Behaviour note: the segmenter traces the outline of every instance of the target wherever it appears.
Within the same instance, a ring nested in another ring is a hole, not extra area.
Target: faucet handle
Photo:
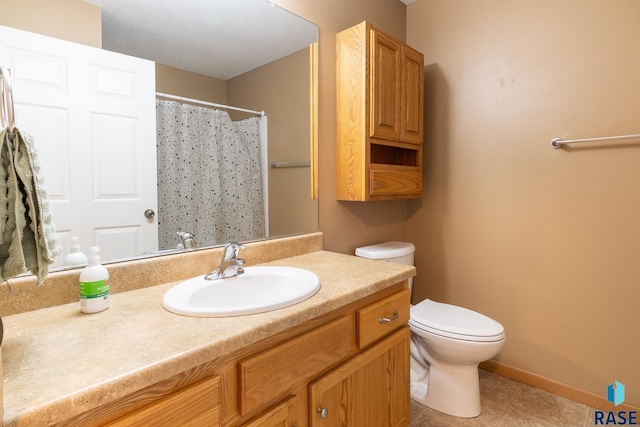
[[[234,242],[229,242],[225,244],[224,249],[224,260],[226,261],[233,260],[237,260],[238,258],[239,250],[245,248],[245,246],[237,242],[233,241]]]
[[[238,242],[234,241],[231,241],[227,243],[226,242],[225,247],[232,247],[240,249],[242,249],[246,247],[242,244]]]
[[[185,249],[192,249],[196,248],[196,244],[195,237],[192,233],[183,231],[178,231],[177,234],[179,236],[182,248]]]
[[[239,250],[245,248],[245,246],[237,242],[230,242],[224,245],[224,251],[222,259],[219,266],[212,272],[203,276],[207,280],[214,280],[237,276],[244,273],[244,269],[241,267],[245,265],[245,260],[238,257]]]

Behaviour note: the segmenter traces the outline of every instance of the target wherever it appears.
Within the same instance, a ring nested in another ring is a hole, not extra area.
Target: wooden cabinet
[[[65,426],[131,426],[160,425],[246,427],[286,427],[347,425],[352,426],[407,426],[409,417],[409,296],[408,282],[404,281],[302,324],[169,378],[132,394],[66,421]],[[329,417],[322,419],[317,407],[328,408]]]
[[[332,371],[310,385],[309,399],[311,413],[309,426],[314,427],[348,426],[353,427],[384,427],[408,425],[410,413],[409,402],[406,397],[409,393],[409,344],[410,334],[408,326],[402,329]]]
[[[239,377],[240,411],[241,415],[266,407],[275,398],[279,398],[292,390],[301,396],[308,392],[309,406],[293,414],[290,410],[278,406],[263,416],[281,422],[282,418],[294,423],[288,425],[387,427],[409,425],[409,329],[407,325],[410,314],[410,290],[405,287],[389,295],[355,307],[336,319],[312,330],[239,362]],[[270,417],[270,412],[278,412],[279,417]],[[269,423],[256,425],[281,425]]]
[[[421,53],[376,28],[365,22],[337,34],[337,199],[342,200],[375,200],[420,197],[422,191],[422,150],[424,129],[424,59]]]

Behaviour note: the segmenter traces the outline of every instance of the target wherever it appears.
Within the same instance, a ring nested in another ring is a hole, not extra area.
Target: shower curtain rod
[[[159,97],[175,100],[187,102],[211,107],[231,110],[245,112],[255,114],[261,116],[265,116],[265,111],[259,111],[230,106],[222,104],[214,103],[195,99],[172,95],[164,93],[156,92],[156,96]]]

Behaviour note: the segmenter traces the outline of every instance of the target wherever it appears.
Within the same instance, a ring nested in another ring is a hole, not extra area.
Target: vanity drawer
[[[295,406],[296,396],[292,396],[282,403],[273,408],[267,412],[249,422],[242,425],[242,427],[254,427],[277,426],[296,426],[296,408]]]
[[[359,349],[368,345],[398,328],[407,324],[410,316],[410,289],[405,289],[367,306],[361,309],[357,310],[357,338]]]
[[[108,424],[111,427],[138,427],[163,425],[198,426],[209,426],[213,427],[221,425],[220,398],[220,378],[216,376],[202,381],[185,389],[172,394],[146,406],[126,416]]]
[[[352,314],[340,318],[326,325],[313,330],[238,363],[239,381],[240,413],[244,415],[262,406],[270,403],[297,385],[304,383],[350,355],[356,350],[355,335],[355,326]]]

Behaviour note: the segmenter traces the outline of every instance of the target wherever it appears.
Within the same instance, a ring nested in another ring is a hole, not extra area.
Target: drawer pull
[[[384,323],[391,322],[397,319],[398,319],[399,315],[398,311],[396,309],[393,313],[393,316],[389,318],[385,317],[381,317],[379,320],[379,323]]]
[[[328,415],[328,408],[317,407],[317,411],[322,419],[326,419]]]

